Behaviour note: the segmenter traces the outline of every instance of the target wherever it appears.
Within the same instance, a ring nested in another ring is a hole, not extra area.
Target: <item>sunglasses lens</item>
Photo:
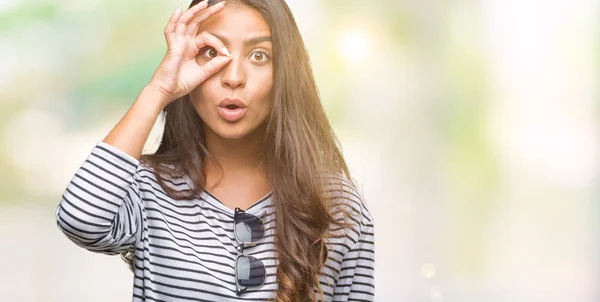
[[[235,221],[235,235],[239,241],[245,243],[249,243],[254,242],[263,238],[265,232],[264,225],[260,219],[252,215],[244,213],[236,214]]]
[[[259,286],[263,284],[266,274],[265,268],[262,262],[254,257],[248,256],[242,256],[237,259],[237,264],[236,277],[238,282],[240,286],[249,287],[255,286]]]

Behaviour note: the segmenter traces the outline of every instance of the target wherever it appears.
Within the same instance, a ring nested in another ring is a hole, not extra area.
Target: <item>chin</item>
[[[220,137],[226,139],[240,139],[245,137],[249,135],[252,131],[252,129],[246,129],[248,128],[241,126],[243,125],[226,125],[222,126],[220,125],[216,128],[211,128],[215,134],[216,134]]]
[[[246,133],[232,132],[222,131],[224,132],[216,132],[218,136],[219,136],[225,139],[239,139],[243,138],[247,135]]]
[[[263,135],[259,134],[265,131],[267,118],[261,122],[257,124],[254,120],[250,119],[246,120],[242,119],[235,123],[230,123],[226,121],[217,119],[212,119],[204,123],[205,129],[211,132],[218,137],[232,140],[241,139],[252,136],[260,139]]]

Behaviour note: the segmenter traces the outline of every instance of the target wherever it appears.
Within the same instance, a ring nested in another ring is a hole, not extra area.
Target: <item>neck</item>
[[[206,142],[206,148],[212,157],[206,161],[207,174],[212,175],[216,172],[219,174],[237,174],[249,172],[253,174],[263,170],[261,166],[262,152],[262,139],[265,130],[260,127],[251,133],[244,137],[235,139],[227,139],[220,136],[204,124],[204,130]]]
[[[206,178],[205,189],[215,196],[229,208],[239,207],[245,209],[272,190],[265,167],[261,165],[263,155],[262,144],[265,131],[262,126],[241,139],[226,139],[220,136],[205,126],[205,141],[207,150],[211,156],[206,160],[205,171]]]

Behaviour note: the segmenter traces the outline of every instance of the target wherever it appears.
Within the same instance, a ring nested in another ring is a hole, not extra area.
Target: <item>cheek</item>
[[[210,91],[215,91],[210,89],[207,85],[203,85],[209,83],[205,83],[197,87],[193,90],[190,94],[192,105],[197,113],[204,122],[211,120],[211,114],[212,116],[210,102],[211,98]]]
[[[191,93],[191,97],[195,107],[206,107],[210,106],[210,100],[213,100],[215,97],[215,93],[216,89],[212,88],[216,84],[212,83],[215,81],[206,81],[201,85],[200,85],[194,89]]]
[[[261,86],[257,86],[253,93],[255,102],[257,103],[256,106],[262,113],[260,114],[261,116],[265,114],[269,111],[272,106],[272,87],[271,83],[266,83]]]
[[[270,100],[270,96],[272,91],[273,82],[272,73],[268,72],[268,73],[263,74],[262,77],[257,78],[257,80],[254,84],[253,87],[255,88],[254,93],[257,97],[258,99],[265,100]]]

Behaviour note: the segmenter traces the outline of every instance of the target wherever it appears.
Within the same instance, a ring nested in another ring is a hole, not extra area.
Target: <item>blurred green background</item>
[[[600,301],[600,265],[600,185],[600,3],[594,0],[516,1],[443,1],[381,0],[376,1],[290,0],[289,4],[305,39],[326,111],[343,145],[344,154],[376,220],[376,298],[380,301]],[[172,12],[180,5],[187,7],[188,1],[0,0],[0,285],[2,301],[130,301],[132,275],[120,258],[94,254],[74,246],[57,230],[53,213],[69,180],[97,141],[102,139],[126,111],[158,65],[166,49],[162,30]],[[145,148],[147,153],[155,149],[161,125],[159,120]]]

